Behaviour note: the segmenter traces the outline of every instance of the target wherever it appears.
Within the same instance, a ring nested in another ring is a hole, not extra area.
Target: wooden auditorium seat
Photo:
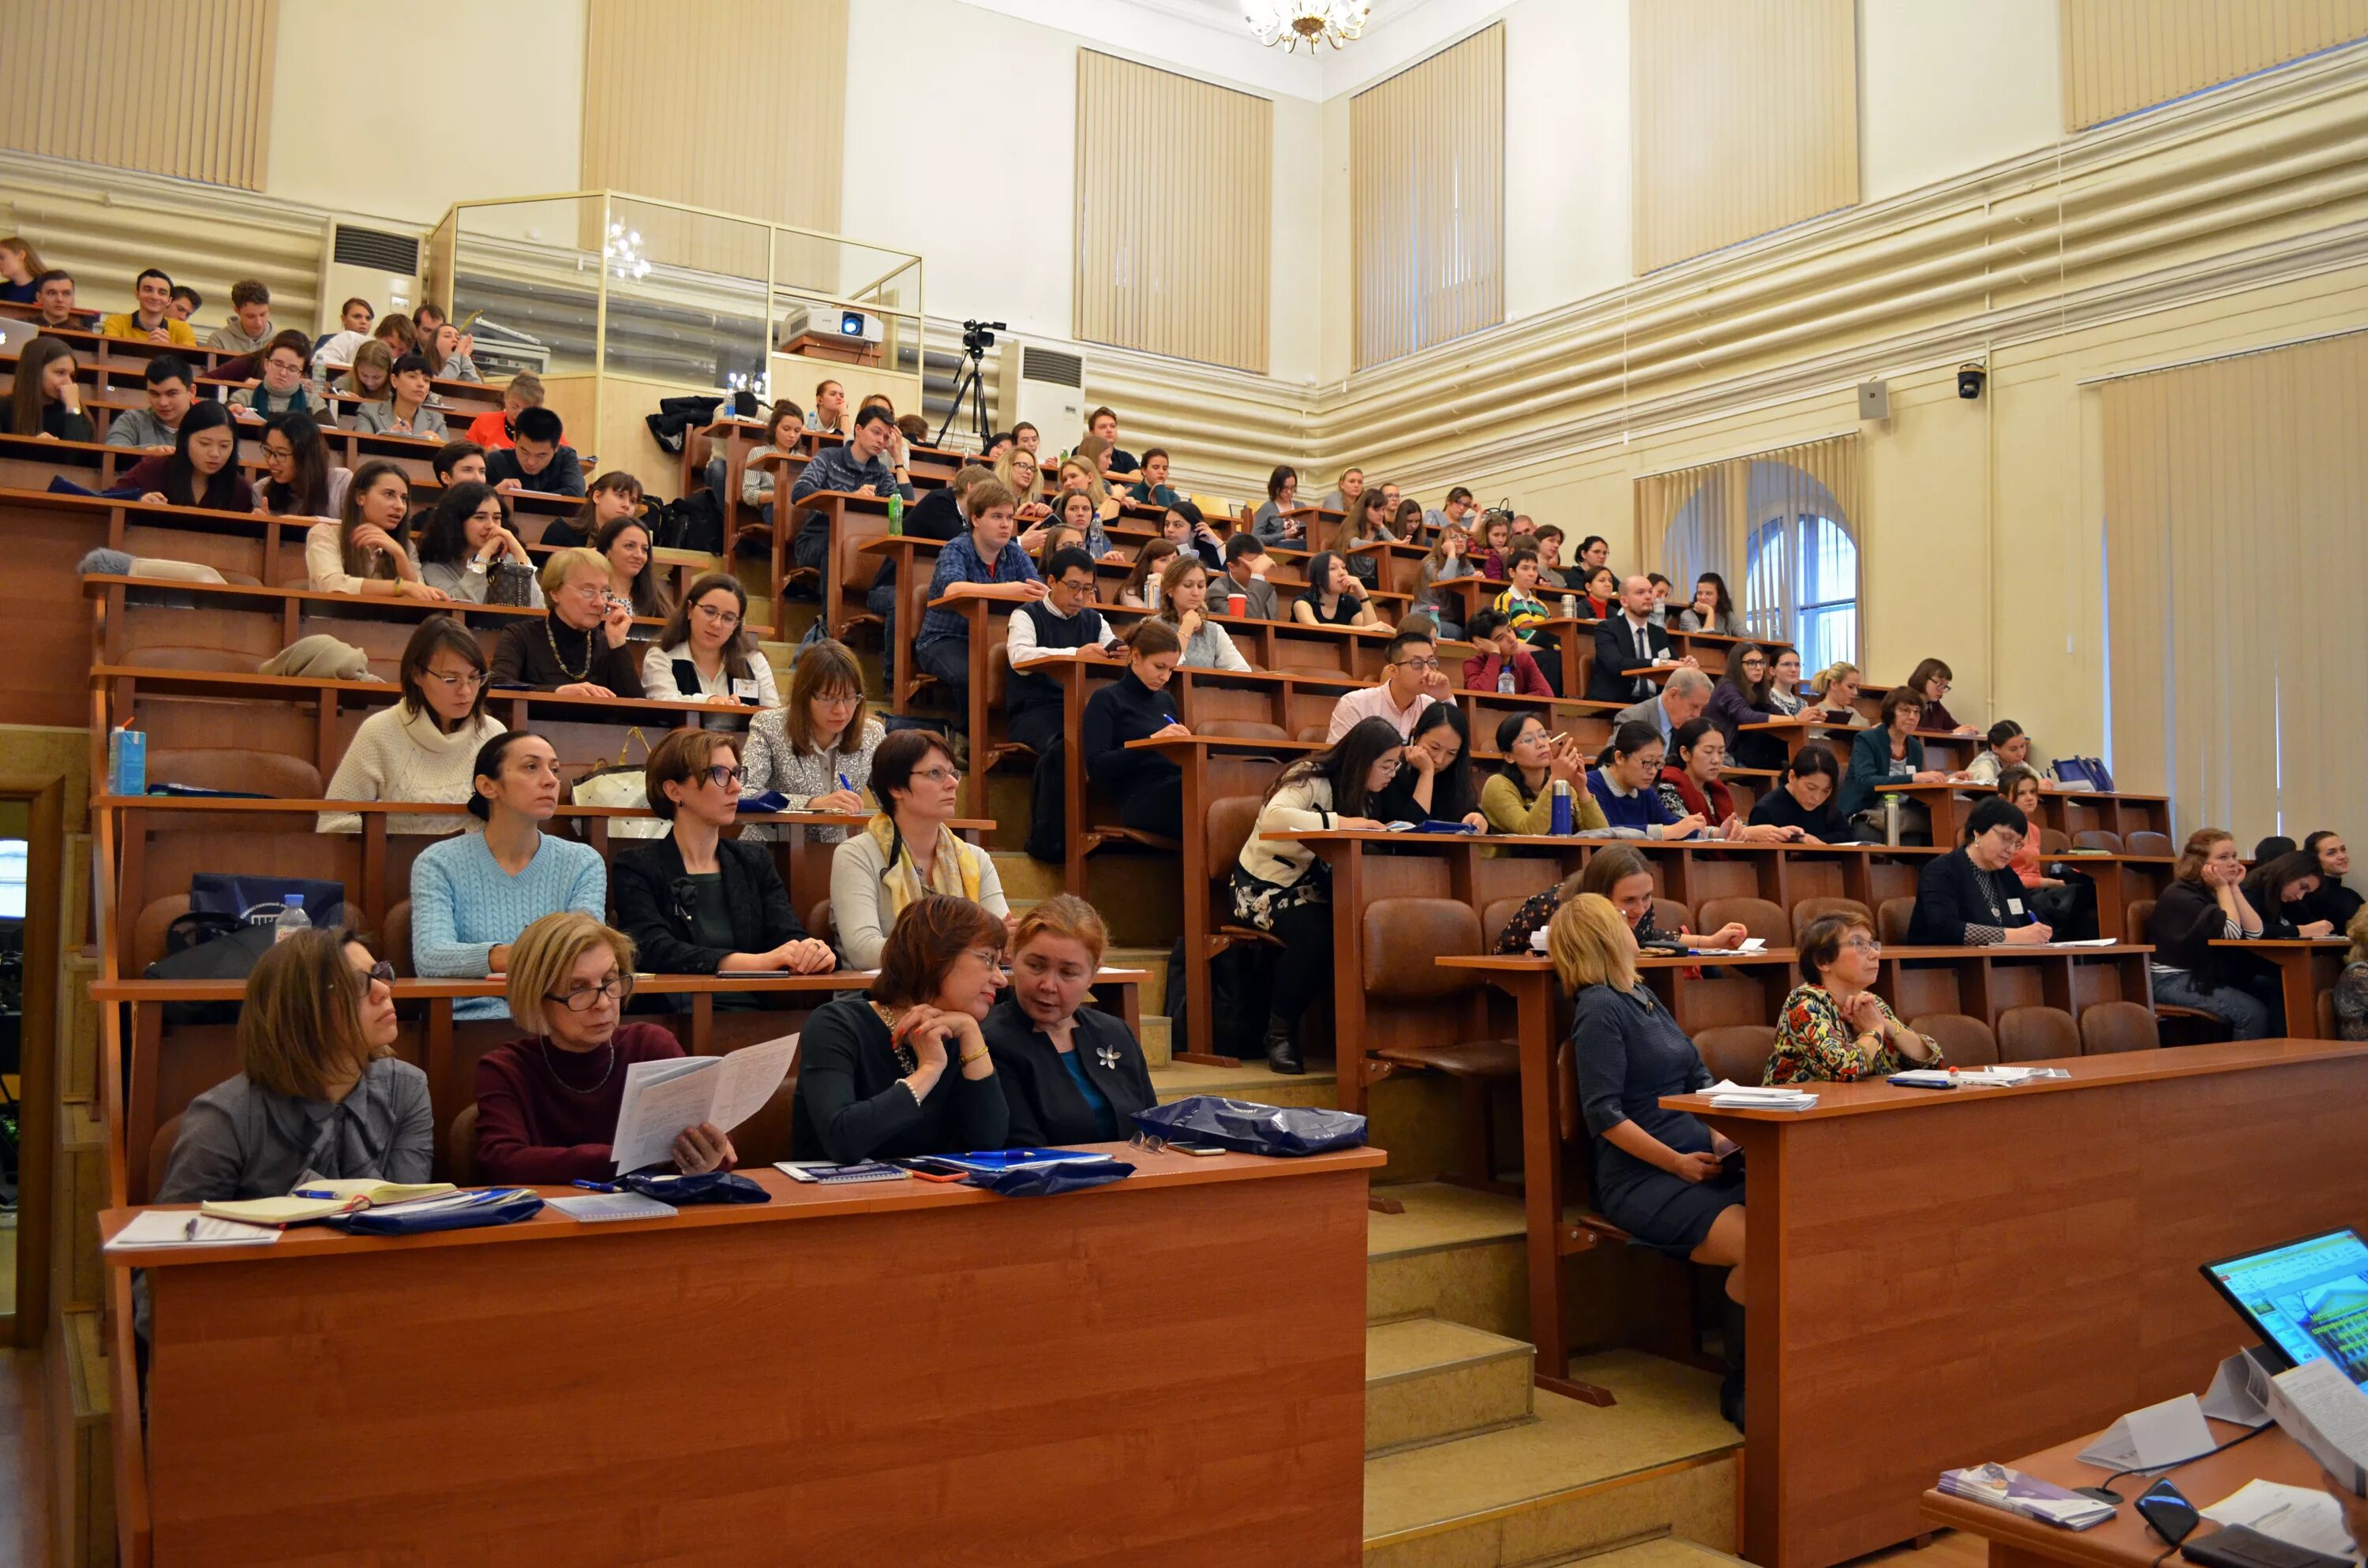
[[[2069,1013],[2048,1006],[2019,1006],[2006,1009],[1998,1017],[1997,1034],[2000,1060],[2008,1064],[2054,1060],[2082,1054],[2081,1028]]]
[[[1507,896],[1491,900],[1481,911],[1481,926],[1484,938],[1492,952],[1497,941],[1509,925],[1526,899],[1520,896]]]
[[[474,1153],[474,1137],[478,1116],[477,1105],[472,1099],[456,1113],[443,1136],[441,1152],[444,1178],[461,1187],[478,1185],[479,1173]]]
[[[161,749],[148,753],[147,770],[150,782],[172,784],[238,794],[268,796],[273,799],[318,801],[326,795],[320,771],[310,760],[279,753],[232,747]],[[211,824],[218,829],[234,827],[237,819],[226,817]],[[256,824],[279,826],[268,817],[256,817]]]
[[[2134,1002],[2120,1000],[2092,1004],[2081,1013],[2078,1022],[2082,1055],[2098,1055],[2160,1048],[2157,1021],[2151,1009]]]
[[[1725,897],[1707,900],[1701,905],[1699,915],[1704,929],[1714,932],[1729,923],[1741,922],[1749,935],[1774,949],[1790,945],[1793,938],[1793,927],[1781,905],[1759,897]]]
[[[399,978],[416,978],[414,961],[412,937],[412,903],[408,896],[389,904],[383,922],[383,929],[378,934],[381,950]]]
[[[2125,842],[2126,853],[2135,856],[2168,857],[2173,854],[2173,843],[2167,834],[2146,830],[2138,830],[2127,835]]]
[[[1464,1168],[1446,1179],[1495,1191],[1493,1089],[1519,1076],[1518,1044],[1488,1034],[1487,988],[1465,971],[1435,963],[1439,955],[1476,956],[1487,950],[1479,917],[1468,903],[1452,898],[1402,897],[1376,899],[1363,910],[1363,982],[1369,1003],[1439,1020],[1429,1039],[1379,1047],[1371,1059],[1386,1066],[1438,1072],[1458,1083],[1464,1107]]]
[[[144,1204],[154,1201],[156,1185],[161,1182],[184,1119],[183,1114],[177,1112],[164,1120],[151,1139],[142,1189],[131,1194],[132,1203]]]
[[[1694,1043],[1713,1080],[1729,1080],[1743,1085],[1761,1084],[1775,1043],[1776,1030],[1769,1025],[1725,1025],[1703,1029],[1693,1035]]]
[[[1960,1066],[1992,1066],[2000,1061],[1998,1043],[1989,1026],[1978,1018],[1960,1013],[1930,1013],[1918,1016],[1909,1021],[1909,1028],[1937,1041],[1949,1064]]]
[[[1831,915],[1845,915],[1853,916],[1873,928],[1875,924],[1873,912],[1861,901],[1844,897],[1811,897],[1795,902],[1791,914],[1793,940],[1797,947],[1801,933],[1816,919]]]
[[[1653,916],[1656,926],[1666,934],[1694,929],[1692,913],[1683,902],[1656,896],[1653,900]]]
[[[2073,835],[2073,847],[2100,849],[2115,855],[2123,853],[2123,848],[2122,837],[2118,833],[2101,829],[2086,829]]]
[[[1916,899],[1908,895],[1883,900],[1877,910],[1876,926],[1878,939],[1884,947],[1907,945]]]
[[[2072,846],[2070,838],[2060,830],[2051,827],[2042,826],[2040,835],[2042,854],[2051,856],[2060,854]]]

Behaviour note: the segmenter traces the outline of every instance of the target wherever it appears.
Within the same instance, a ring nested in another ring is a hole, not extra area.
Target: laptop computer
[[[0,353],[15,356],[21,355],[24,350],[41,331],[40,324],[33,321],[10,317],[0,317]]]
[[[2289,1368],[2312,1359],[2328,1359],[2357,1384],[2368,1383],[2368,1245],[2355,1231],[2345,1227],[2202,1265],[2201,1272],[2227,1302],[2260,1335],[2265,1346]]]

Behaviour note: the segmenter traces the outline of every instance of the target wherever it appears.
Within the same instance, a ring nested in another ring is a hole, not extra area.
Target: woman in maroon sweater
[[[529,925],[511,949],[508,1001],[511,1017],[546,1032],[496,1047],[476,1065],[476,1153],[482,1178],[499,1184],[563,1185],[578,1179],[609,1180],[616,1175],[611,1150],[628,1069],[633,1062],[682,1057],[682,1048],[668,1031],[652,1024],[620,1024],[622,1006],[632,990],[632,939],[586,914],[573,910],[545,916]],[[737,1156],[726,1135],[710,1122],[681,1132],[672,1148],[676,1167],[686,1175],[732,1167]]]

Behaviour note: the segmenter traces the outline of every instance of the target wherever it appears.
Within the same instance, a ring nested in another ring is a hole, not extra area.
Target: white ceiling
[[[965,0],[968,4],[1079,36],[1144,61],[1224,80],[1269,94],[1321,102],[1390,74],[1460,37],[1508,6],[1510,0],[1374,0],[1365,36],[1338,52],[1326,48],[1313,59],[1304,47],[1294,52],[1260,45],[1242,21],[1238,0]]]

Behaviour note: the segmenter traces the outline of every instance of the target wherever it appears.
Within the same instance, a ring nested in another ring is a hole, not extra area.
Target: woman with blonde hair
[[[1090,1004],[1089,990],[1110,940],[1105,924],[1087,901],[1064,892],[1037,904],[1021,916],[1011,937],[1010,990],[990,1011],[981,1026],[1010,1116],[1007,1144],[1015,1148],[1117,1141],[1131,1134],[1133,1116],[1157,1103],[1142,1047],[1119,1017]]]
[[[1040,497],[1040,472],[1035,454],[1015,444],[996,460],[993,465],[996,477],[1019,499],[1014,518],[1023,524],[1040,521],[1051,514],[1051,506]]]
[[[546,1185],[612,1180],[617,1173],[611,1152],[630,1068],[636,1062],[677,1059],[686,1054],[674,1036],[657,1024],[622,1022],[623,1006],[632,991],[634,948],[631,939],[588,913],[564,910],[533,921],[511,947],[507,977],[508,1015],[531,1033],[489,1051],[475,1066],[475,1149],[481,1176],[488,1182]],[[674,1168],[686,1175],[731,1168],[737,1156],[725,1132],[708,1121],[678,1133],[671,1148]]]
[[[392,395],[392,376],[396,356],[383,340],[373,338],[359,345],[354,351],[353,360],[347,371],[330,385],[331,393],[357,396],[366,403],[384,402]]]
[[[1739,1427],[1743,1425],[1742,1308],[1745,1300],[1745,1181],[1726,1159],[1736,1148],[1690,1112],[1664,1109],[1662,1097],[1707,1089],[1713,1080],[1692,1041],[1636,973],[1637,946],[1628,923],[1607,898],[1584,892],[1563,905],[1548,928],[1548,950],[1560,982],[1574,997],[1573,1021],[1566,1049],[1588,1143],[1594,1203],[1605,1216],[1645,1244],[1695,1263],[1726,1269],[1728,1374],[1721,1391],[1721,1414]]]
[[[1861,676],[1857,666],[1846,661],[1838,661],[1816,673],[1810,684],[1817,702],[1804,708],[1800,716],[1813,722],[1858,729],[1870,728],[1870,720],[1856,707],[1861,689]]]
[[[285,1196],[308,1177],[426,1183],[431,1172],[434,1130],[426,1074],[393,1052],[400,1030],[391,990],[393,970],[348,930],[317,928],[289,935],[263,953],[247,977],[236,1030],[243,1070],[190,1102],[152,1201],[178,1204]]]
[[[1234,643],[1227,630],[1207,618],[1207,603],[1210,574],[1199,554],[1177,551],[1160,571],[1160,607],[1152,618],[1174,629],[1181,647],[1180,665],[1249,673],[1253,667]]]
[[[613,596],[608,561],[589,548],[558,550],[544,562],[540,579],[547,612],[541,621],[513,619],[501,632],[493,655],[493,678],[497,685],[521,685],[563,695],[593,698],[642,696],[640,665],[631,648],[632,612],[630,605]]]
[[[833,639],[803,646],[792,667],[786,702],[758,713],[748,733],[744,786],[748,792],[779,791],[786,798],[786,811],[858,814],[871,807],[867,795],[875,754],[886,733],[882,722],[867,712],[862,671],[850,649]],[[817,825],[805,830],[816,843],[843,843],[845,828]],[[771,827],[753,826],[746,832],[773,837]]]

